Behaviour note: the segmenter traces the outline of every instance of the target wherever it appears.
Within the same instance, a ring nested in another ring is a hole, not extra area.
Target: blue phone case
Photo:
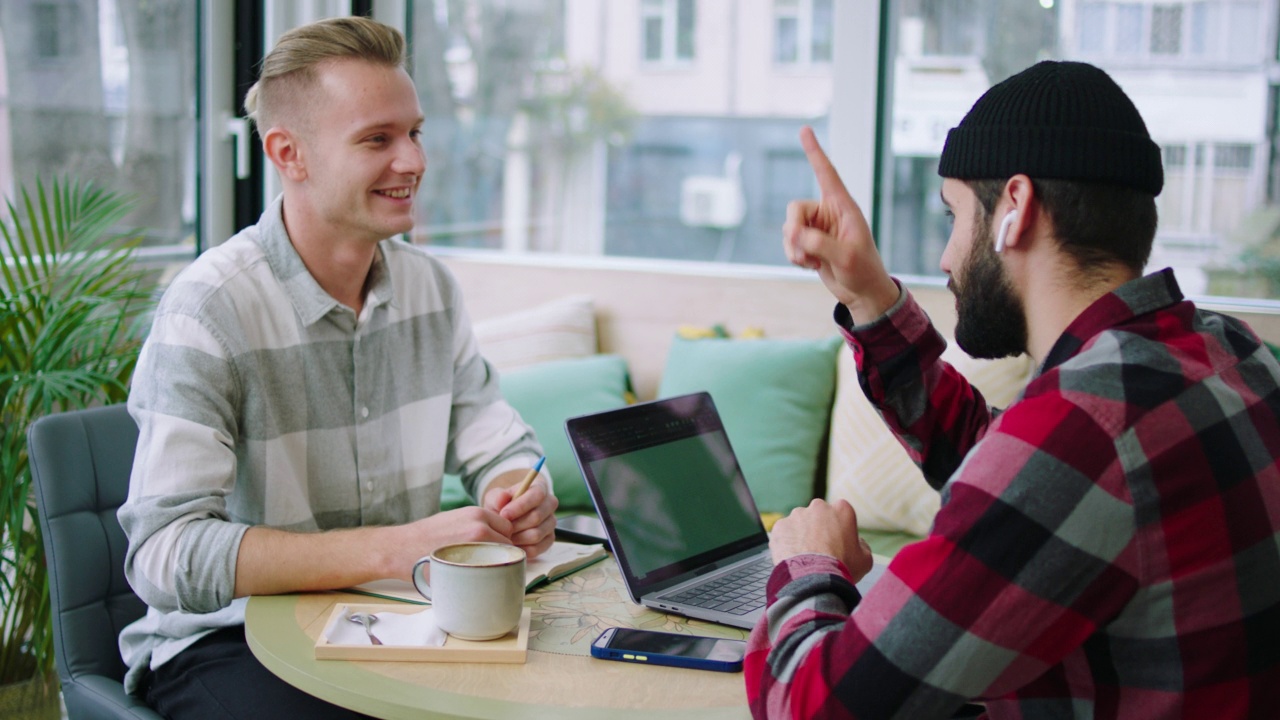
[[[608,628],[600,634],[592,644],[590,650],[592,656],[602,659],[653,665],[659,665],[726,672],[741,672],[743,667],[743,655],[745,651],[745,641],[697,636],[690,636],[671,633],[628,629],[627,632],[647,636],[657,640],[670,639],[676,641],[707,640],[739,646],[740,651],[734,659],[718,659],[683,655],[664,652],[616,647],[611,647],[610,644],[619,628]]]

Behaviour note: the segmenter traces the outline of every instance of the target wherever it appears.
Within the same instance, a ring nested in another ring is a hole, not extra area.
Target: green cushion
[[[834,394],[837,348],[843,345],[838,336],[820,340],[770,340],[674,339],[663,372],[658,397],[668,397],[706,390],[712,395],[760,512],[785,512],[808,503],[815,495],[815,479],[824,446]]]
[[[524,367],[502,373],[500,380],[503,395],[533,429],[544,448],[547,459],[545,467],[550,474],[561,509],[595,511],[569,444],[563,425],[568,418],[625,406],[630,383],[625,360],[617,355],[594,355],[586,357],[552,361]],[[456,476],[446,476],[442,496],[442,508],[447,509],[472,504]]]
[[[1280,345],[1264,340],[1263,342],[1271,354],[1280,362]]]

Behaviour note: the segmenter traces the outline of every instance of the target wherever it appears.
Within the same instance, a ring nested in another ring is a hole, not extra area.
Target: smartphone
[[[744,640],[726,639],[615,627],[603,631],[591,645],[591,656],[598,658],[629,662],[730,672],[742,671],[746,645]]]
[[[555,531],[556,539],[585,544],[602,544],[609,550],[609,542],[602,523],[596,515],[578,514],[572,514],[558,518]]]

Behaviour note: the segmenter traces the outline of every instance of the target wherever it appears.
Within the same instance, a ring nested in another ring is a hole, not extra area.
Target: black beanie
[[[1043,61],[999,83],[982,95],[956,128],[949,131],[939,163],[939,176],[960,179],[1005,179],[1023,173],[1034,179],[1059,179],[1125,186],[1158,196],[1164,183],[1160,148],[1153,142],[1137,109],[1114,80],[1102,70],[1086,63]]]

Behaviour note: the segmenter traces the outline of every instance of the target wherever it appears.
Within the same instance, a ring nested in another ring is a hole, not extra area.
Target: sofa
[[[565,418],[657,398],[707,389],[715,400],[766,525],[814,497],[850,500],[872,549],[885,556],[926,533],[940,501],[862,393],[851,356],[831,320],[833,301],[812,273],[782,271],[766,274],[726,269],[709,276],[705,267],[665,262],[650,268],[599,263],[567,267],[533,258],[439,254],[460,282],[481,350],[498,372],[503,394],[539,434],[563,512],[593,510],[563,430]],[[1009,404],[1033,374],[1033,364],[1027,356],[993,362],[972,360],[952,344],[945,353],[997,407]],[[954,304],[945,288],[912,289],[945,335],[953,328]],[[454,507],[471,502],[455,478],[446,478],[443,506]]]

